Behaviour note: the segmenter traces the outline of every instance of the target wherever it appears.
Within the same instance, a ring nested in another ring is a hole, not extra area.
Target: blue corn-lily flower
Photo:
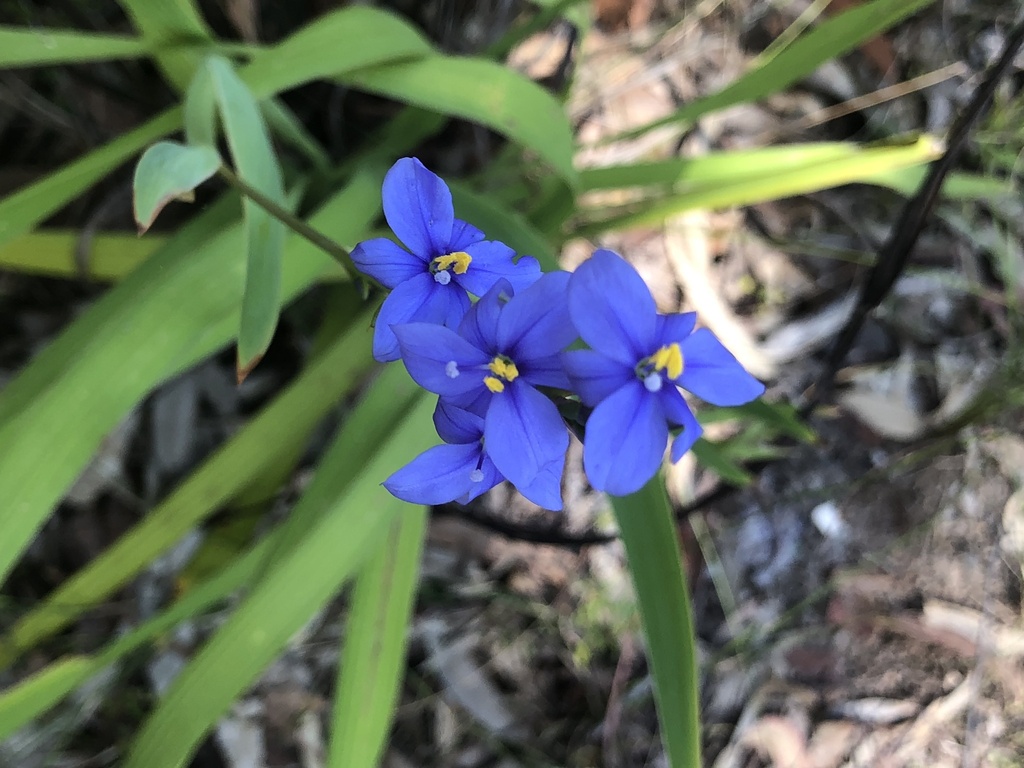
[[[434,422],[438,435],[447,443],[429,449],[386,480],[383,485],[396,497],[412,503],[434,505],[456,501],[466,504],[504,480],[484,449],[484,418],[440,400],[434,412]],[[561,506],[560,496],[561,462],[555,461],[548,464],[530,484],[519,489],[526,498],[545,508],[557,508]]]
[[[392,326],[401,348],[401,356],[412,378],[426,389],[443,397],[447,403],[468,409],[484,417],[484,447],[498,471],[524,493],[535,483],[545,484],[543,473],[560,479],[569,435],[554,403],[535,388],[539,386],[567,388],[568,384],[559,354],[576,338],[564,297],[570,274],[552,271],[518,294],[507,280],[500,280],[466,313],[457,333],[441,325],[415,323]],[[542,505],[550,509],[561,509],[560,497]]]
[[[658,315],[650,290],[633,267],[612,251],[598,250],[572,274],[568,288],[569,314],[580,335],[592,349],[565,352],[562,357],[572,387],[585,404],[594,408],[585,425],[584,464],[589,481],[596,488],[618,496],[636,492],[659,470],[671,424],[683,429],[672,443],[671,459],[676,462],[703,433],[680,391],[680,387],[717,406],[746,404],[764,393],[764,386],[744,370],[732,354],[706,329],[694,330],[695,314]]]
[[[470,307],[469,293],[481,297],[498,279],[505,278],[519,290],[538,280],[542,272],[536,259],[524,256],[514,263],[515,251],[499,241],[487,241],[483,232],[466,222],[455,218],[451,194],[445,183],[415,158],[402,158],[395,163],[385,177],[382,192],[384,214],[388,224],[408,251],[387,238],[377,238],[362,242],[351,252],[352,260],[361,271],[375,279],[391,291],[383,303],[374,329],[373,356],[380,362],[398,360],[398,344],[391,325],[414,322],[438,323],[456,329]]]

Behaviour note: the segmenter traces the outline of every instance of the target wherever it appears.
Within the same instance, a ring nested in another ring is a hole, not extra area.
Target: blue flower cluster
[[[741,405],[765,391],[707,329],[694,330],[695,314],[659,315],[649,289],[631,265],[611,251],[599,250],[572,274],[560,271],[544,274],[533,257],[515,258],[515,251],[454,216],[451,194],[444,182],[412,157],[395,163],[383,182],[383,204],[386,220],[405,248],[385,238],[362,242],[351,254],[356,266],[390,290],[375,324],[373,351],[378,361],[402,360],[415,382],[439,397],[433,421],[444,444],[429,449],[383,483],[394,496],[417,504],[466,503],[506,479],[532,502],[550,510],[561,510],[561,480],[570,434],[554,399],[580,401],[584,415],[584,467],[592,487],[618,496],[635,492],[654,476],[662,461],[671,430],[682,428],[672,441],[671,458],[676,462],[701,435],[701,428],[682,395],[681,388],[717,406]]]

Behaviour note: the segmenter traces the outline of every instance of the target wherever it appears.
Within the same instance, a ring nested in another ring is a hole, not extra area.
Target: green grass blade
[[[149,0],[120,0],[120,5],[147,41],[159,45],[165,45],[170,42],[186,40],[194,42],[198,46],[213,44],[213,34],[194,3],[189,0],[163,0],[156,2]],[[198,50],[186,51],[173,51],[161,50],[155,54],[156,63],[165,76],[178,91],[184,91],[192,77],[200,61],[201,54]]]
[[[425,397],[386,442],[382,444],[361,475],[346,491],[334,478],[336,450],[329,451],[300,503],[322,506],[326,512],[295,547],[271,566],[271,572],[255,587],[245,601],[182,672],[139,733],[125,764],[126,768],[185,766],[201,739],[236,698],[253,681],[312,616],[365,561],[367,552],[375,547],[396,515],[407,513],[408,506],[390,496],[379,482],[434,442],[431,423],[432,401]]]
[[[176,142],[160,141],[148,148],[143,154],[135,170],[133,184],[134,217],[141,234],[149,229],[157,215],[171,200],[178,199],[192,200],[193,190],[216,173],[221,164],[220,156],[213,146],[186,146]]]
[[[90,279],[102,282],[113,282],[123,278],[129,274],[166,242],[166,236],[151,234],[145,238],[125,233],[102,233],[85,240],[79,231],[47,230],[23,235],[0,247],[0,268],[31,274],[68,278],[86,274]],[[80,267],[78,252],[81,247],[84,257]]]
[[[637,595],[654,682],[655,696],[662,736],[672,768],[699,768],[701,737],[698,700],[698,677],[695,634],[689,590],[683,569],[675,522],[661,476],[657,476],[632,496],[611,499]]]
[[[0,497],[6,501],[0,507],[0,581],[4,579],[19,555],[107,433],[156,384],[226,344],[238,326],[238,306],[245,272],[240,227],[211,231],[205,214],[88,310],[60,338],[40,353],[0,396]],[[313,217],[312,224],[343,244],[356,240],[379,209],[379,190],[384,169],[366,169]],[[306,240],[293,236],[287,243],[283,295],[289,299],[325,274],[336,274],[337,266]],[[77,428],[67,430],[68,419],[74,419]]]
[[[86,33],[67,30],[45,29],[27,29],[15,27],[0,26],[0,69],[11,69],[17,67],[79,63],[93,61],[139,58],[149,54],[153,48],[148,41],[126,36]]]
[[[102,555],[61,585],[45,602],[17,621],[0,644],[0,666],[46,637],[53,634],[135,576],[147,563],[170,547],[192,527],[216,511],[251,482],[302,445],[313,427],[346,392],[350,391],[371,368],[369,327],[373,311],[360,315],[351,331],[340,337],[331,347],[255,418]]]
[[[752,476],[727,454],[723,447],[702,437],[694,445],[691,449],[695,458],[704,466],[713,471],[723,480],[735,485],[744,486],[748,484],[753,480]]]
[[[931,4],[935,0],[873,0],[852,8],[825,21],[799,38],[780,53],[716,93],[689,103],[672,115],[624,133],[615,139],[635,138],[661,126],[677,123],[690,123],[705,114],[737,104],[756,101],[783,90],[813,72],[826,61],[843,55],[921,9]]]
[[[432,56],[418,61],[380,66],[344,75],[339,78],[356,87],[426,108],[471,120],[494,129],[539,155],[554,169],[571,189],[577,186],[578,178],[573,165],[574,148],[571,129],[561,103],[540,86],[516,72],[484,59]]]
[[[271,341],[277,322],[280,307],[282,258],[285,233],[284,224],[247,197],[242,203],[245,222],[247,259],[237,354],[237,374],[240,383],[262,358]],[[239,178],[279,205],[286,206],[282,176],[261,112],[255,99],[227,61],[219,57],[210,57],[205,65],[229,147]]]
[[[385,745],[404,670],[406,643],[427,519],[426,508],[409,506],[393,521],[386,537],[356,579],[339,667],[334,706],[329,765],[333,768],[373,768],[377,766]]]
[[[627,206],[625,214],[618,209],[592,209],[584,214],[588,219],[574,230],[574,235],[587,237],[606,231],[655,223],[684,211],[699,208],[717,208],[761,202],[871,179],[875,174],[925,163],[938,157],[944,148],[933,137],[924,136],[912,143],[878,147],[864,147],[829,161],[799,165],[772,173],[757,171],[747,174],[739,172],[724,176],[721,182],[710,180],[702,184],[696,184],[679,192],[638,205]]]

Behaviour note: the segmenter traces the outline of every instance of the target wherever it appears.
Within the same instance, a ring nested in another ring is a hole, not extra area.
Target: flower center
[[[514,362],[506,356],[497,354],[487,366],[487,368],[493,375],[486,376],[483,380],[485,385],[492,393],[500,393],[504,391],[505,387],[505,382],[512,382],[519,376],[519,372]]]
[[[459,251],[436,257],[429,264],[429,271],[434,277],[435,281],[442,285],[447,285],[451,280],[450,270],[457,275],[465,274],[473,258],[468,253]]]
[[[681,376],[684,369],[684,360],[679,343],[673,343],[661,347],[653,354],[639,361],[635,368],[635,375],[642,380],[647,390],[655,393],[660,390],[665,377],[673,381]]]

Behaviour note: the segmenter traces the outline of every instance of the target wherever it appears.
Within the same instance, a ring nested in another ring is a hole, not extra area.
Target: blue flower
[[[456,332],[438,324],[414,323],[393,326],[404,362],[412,378],[424,388],[441,396],[449,404],[469,410],[484,418],[484,447],[498,471],[524,493],[545,473],[560,477],[568,442],[567,430],[554,403],[537,390],[537,386],[569,387],[559,355],[576,337],[564,299],[569,273],[555,272],[547,274],[517,295],[509,282],[500,279],[468,312]],[[553,499],[543,505],[552,509],[561,509],[560,499]]]
[[[378,361],[385,362],[399,359],[398,343],[391,329],[392,325],[413,322],[439,323],[456,329],[470,307],[469,293],[482,297],[498,279],[505,278],[517,289],[525,288],[541,276],[540,264],[530,256],[513,262],[515,252],[503,243],[485,240],[485,234],[467,222],[455,218],[451,194],[444,182],[414,158],[404,158],[397,161],[385,177],[382,192],[384,215],[390,227],[408,250],[383,237],[362,242],[351,252],[352,260],[361,271],[375,279],[391,291],[383,303],[374,329],[373,354]]]
[[[566,352],[562,357],[571,385],[585,404],[594,408],[585,427],[584,464],[589,481],[596,488],[618,496],[633,493],[643,486],[659,469],[671,425],[683,428],[672,444],[671,461],[678,461],[703,432],[680,392],[679,386],[717,406],[745,404],[763,394],[764,386],[746,372],[731,353],[707,329],[694,330],[695,314],[658,315],[650,290],[632,266],[612,251],[599,250],[573,273],[568,286],[568,305],[572,322],[591,349]]]
[[[439,400],[434,415],[435,428],[446,444],[430,448],[384,482],[384,486],[396,497],[411,503],[434,505],[456,501],[465,504],[493,487],[504,479],[483,448],[484,418]],[[561,507],[560,495],[561,461],[554,461],[545,466],[532,483],[519,489],[524,496],[540,506],[547,508]]]

